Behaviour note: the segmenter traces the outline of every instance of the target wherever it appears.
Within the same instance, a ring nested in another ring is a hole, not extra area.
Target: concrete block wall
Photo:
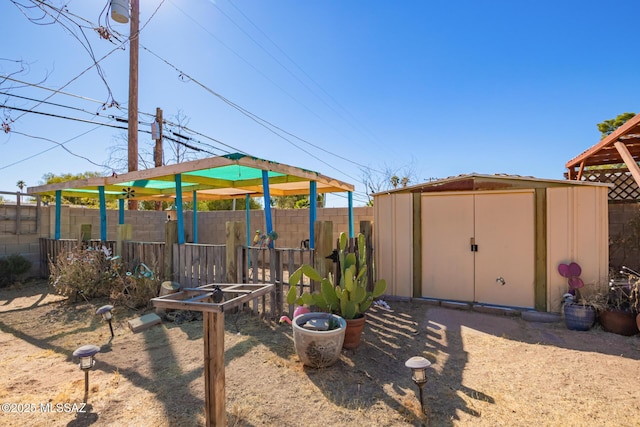
[[[609,203],[608,209],[609,217],[609,238],[610,242],[609,249],[610,267],[617,269],[623,264],[636,270],[640,269],[640,203]]]
[[[16,229],[17,225],[16,216],[18,212],[18,206],[9,204],[0,206],[0,257],[4,257],[13,254],[20,254],[32,262],[32,270],[31,274],[37,274],[39,267],[39,240],[40,234],[36,233],[37,227],[36,228],[37,209],[35,205],[22,205],[19,207],[20,223],[20,230]]]
[[[33,273],[37,274],[39,263],[39,237],[55,238],[55,206],[41,206],[40,215],[39,234],[35,233],[36,206],[21,206],[21,230],[33,229],[30,234],[15,234],[15,205],[0,206],[0,258],[14,253],[19,253],[28,258],[34,265]],[[275,246],[283,248],[299,248],[302,241],[309,238],[309,209],[286,210],[280,209],[272,209],[273,229],[280,235]],[[165,235],[166,211],[125,211],[125,223],[132,224],[133,240],[147,242],[164,242]],[[61,206],[60,237],[64,239],[79,239],[81,225],[91,224],[91,239],[100,239],[100,213],[98,209],[79,207]],[[225,224],[229,221],[245,221],[245,211],[208,211],[198,213],[198,243],[207,244],[225,244]],[[317,221],[333,221],[334,239],[338,238],[340,232],[348,232],[348,212],[346,208],[318,208],[317,213]],[[249,227],[252,237],[256,230],[266,231],[264,210],[251,210],[250,215],[250,223]],[[107,210],[107,240],[116,240],[119,214],[118,210]],[[373,221],[373,207],[359,207],[354,209],[354,231],[358,233],[360,221]],[[185,237],[186,242],[193,242],[193,211],[184,211]]]

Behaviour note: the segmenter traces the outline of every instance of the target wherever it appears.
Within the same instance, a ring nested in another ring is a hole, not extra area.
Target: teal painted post
[[[107,241],[107,223],[106,202],[104,186],[98,186],[99,194],[99,199],[100,221],[100,237],[101,241]]]
[[[270,201],[270,196],[268,175],[268,171],[264,170],[262,172],[263,189],[264,197],[264,203],[266,227],[267,236],[272,232],[272,221]],[[268,246],[273,247],[273,242]]]
[[[193,243],[198,243],[198,231],[197,210],[197,193],[194,189],[193,194]]]
[[[246,231],[246,243],[247,247],[251,246],[251,237],[250,216],[250,198],[249,194],[246,194],[245,199],[245,209]]]
[[[317,215],[317,183],[314,181],[310,181],[310,197],[309,195],[310,203],[310,213],[309,236],[309,248],[314,250],[314,244],[315,236],[314,225],[316,221]]]
[[[60,239],[61,229],[60,225],[61,223],[61,190],[56,190],[55,197],[56,201],[55,216],[55,240],[59,240]]]
[[[124,211],[125,201],[124,199],[120,199],[118,200],[119,206],[119,224],[121,225],[125,223],[125,213]]]
[[[185,243],[184,230],[183,209],[182,202],[183,204],[182,195],[182,191],[181,174],[175,174],[176,194],[176,199],[175,199],[177,214],[178,240],[178,244],[182,245]]]
[[[352,238],[354,237],[354,228],[353,221],[354,223],[353,208],[353,194],[350,190],[350,192],[348,192],[348,211],[349,233],[349,237]]]

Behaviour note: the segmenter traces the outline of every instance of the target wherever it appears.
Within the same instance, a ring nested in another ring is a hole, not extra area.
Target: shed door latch
[[[473,237],[471,237],[470,240],[470,250],[473,252],[478,252],[478,246],[475,242],[475,238]]]

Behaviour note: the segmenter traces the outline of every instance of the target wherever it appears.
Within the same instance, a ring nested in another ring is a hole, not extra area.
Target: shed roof
[[[317,193],[342,192],[353,191],[355,186],[316,172],[238,153],[213,157],[110,176],[90,178],[31,187],[27,189],[27,194],[54,195],[57,190],[65,197],[99,197],[99,188],[103,186],[106,199],[163,200],[175,197],[176,191],[175,176],[180,174],[182,191],[185,196],[196,192],[198,199],[205,200],[227,199],[248,196],[256,197],[264,194],[262,171],[267,171],[270,196],[279,196],[309,194],[311,181],[316,182]]]
[[[567,186],[599,186],[612,187],[612,184],[581,181],[577,181],[545,179],[515,175],[507,175],[503,174],[491,175],[471,173],[440,179],[419,184],[376,193],[373,196],[394,193],[410,193],[433,192],[456,191],[481,191],[556,187]]]

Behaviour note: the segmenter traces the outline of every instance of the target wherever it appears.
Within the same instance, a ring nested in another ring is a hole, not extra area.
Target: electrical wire
[[[260,117],[237,104],[197,80],[151,50],[140,44],[140,47],[178,72],[180,76],[184,76],[206,91],[213,95],[224,102],[267,130],[320,162],[342,174],[356,181],[360,182],[360,180],[348,174],[316,156],[293,142],[289,139],[277,132],[275,129],[279,130],[317,148],[321,148],[312,144],[307,141],[281,129],[267,120]],[[324,151],[351,163],[366,167],[351,160],[322,149]]]
[[[76,154],[70,150],[65,146],[63,144],[48,138],[37,136],[26,134],[21,132],[13,131],[14,134],[36,139],[47,141],[53,143],[57,145],[66,151],[70,154],[74,156],[85,160],[92,164],[101,167],[105,165],[99,164],[84,156]]]
[[[105,102],[89,98],[79,95],[74,94],[60,90],[50,88],[36,84],[27,82],[9,77],[9,76],[0,75],[0,80],[7,80],[15,82],[24,85],[53,92],[57,94],[65,95],[92,102],[104,105]]]
[[[181,76],[185,76],[194,82],[243,114],[277,136],[324,164],[353,179],[359,181],[358,179],[353,177],[334,167],[328,163],[304,149],[279,133],[278,132],[284,133],[328,154],[332,155],[346,161],[367,169],[372,169],[369,167],[358,163],[344,157],[340,156],[301,138],[292,133],[288,132],[268,121],[250,112],[237,104],[236,104],[189,76],[167,61],[161,58],[156,54],[145,47],[141,46],[147,51],[172,67],[179,72]],[[90,69],[94,67],[99,68],[99,63],[118,49],[116,48],[103,57],[99,60],[95,60],[95,56],[92,56],[94,63],[75,78],[57,90],[43,101],[44,102],[56,94],[61,92],[62,89],[67,86],[85,73]],[[66,26],[50,13],[40,8],[44,12],[74,35],[82,45],[82,41]],[[162,0],[152,15],[142,28],[147,25],[165,1]],[[34,110],[28,110],[13,108],[19,111],[25,112],[13,121],[20,119],[26,113]],[[191,149],[197,149],[197,147],[190,146],[181,141],[170,139]],[[64,15],[63,10],[54,8],[45,3],[43,4],[51,8],[61,15]],[[86,41],[86,36],[82,30],[82,27],[74,21],[67,17],[79,27]],[[89,43],[89,47],[85,46],[90,55],[94,55]],[[36,114],[40,114],[51,115],[51,114],[36,112]],[[104,124],[107,126],[116,127],[118,126]],[[35,108],[41,104],[36,104],[33,108]],[[209,138],[217,142],[223,144],[219,141]],[[43,3],[35,0],[38,4]],[[206,150],[199,150],[205,152],[209,152]],[[139,36],[139,31],[135,36]],[[82,121],[81,119],[77,119],[75,120]],[[78,17],[76,14],[72,16]],[[15,1],[11,0],[17,5]],[[235,148],[230,146],[228,147]]]
[[[95,116],[95,115],[102,116],[99,112],[94,113],[81,108],[46,101],[18,95],[4,92],[0,92],[0,95],[4,95],[6,96],[13,97],[30,101],[37,102],[41,105],[43,104],[63,108],[69,109],[82,112]],[[10,108],[12,107],[7,107]]]
[[[337,106],[349,116],[349,119],[346,118],[330,104],[327,102],[315,91],[279,60],[260,43],[231,18],[216,2],[209,1],[214,6],[242,32],[303,86],[321,102],[339,117],[364,134],[369,138],[376,140],[372,133],[359,123],[356,118],[316,81],[290,56],[235,4],[233,1],[229,0],[229,4],[263,36],[289,61],[310,81],[327,97]],[[335,126],[330,126],[339,133],[344,134],[338,130]],[[324,119],[320,118],[324,123],[328,123]]]
[[[100,128],[100,126],[96,126],[96,127],[76,136],[65,141],[61,143],[49,139],[36,137],[30,135],[14,132],[13,133],[33,138],[41,139],[45,139],[56,144],[57,145],[42,151],[30,156],[7,165],[0,167],[0,170],[6,169],[10,167],[24,162],[52,150],[56,148],[61,147],[75,156],[85,158],[81,156],[78,156],[68,150],[64,145],[87,134]],[[91,160],[84,158],[93,164],[96,164]]]

